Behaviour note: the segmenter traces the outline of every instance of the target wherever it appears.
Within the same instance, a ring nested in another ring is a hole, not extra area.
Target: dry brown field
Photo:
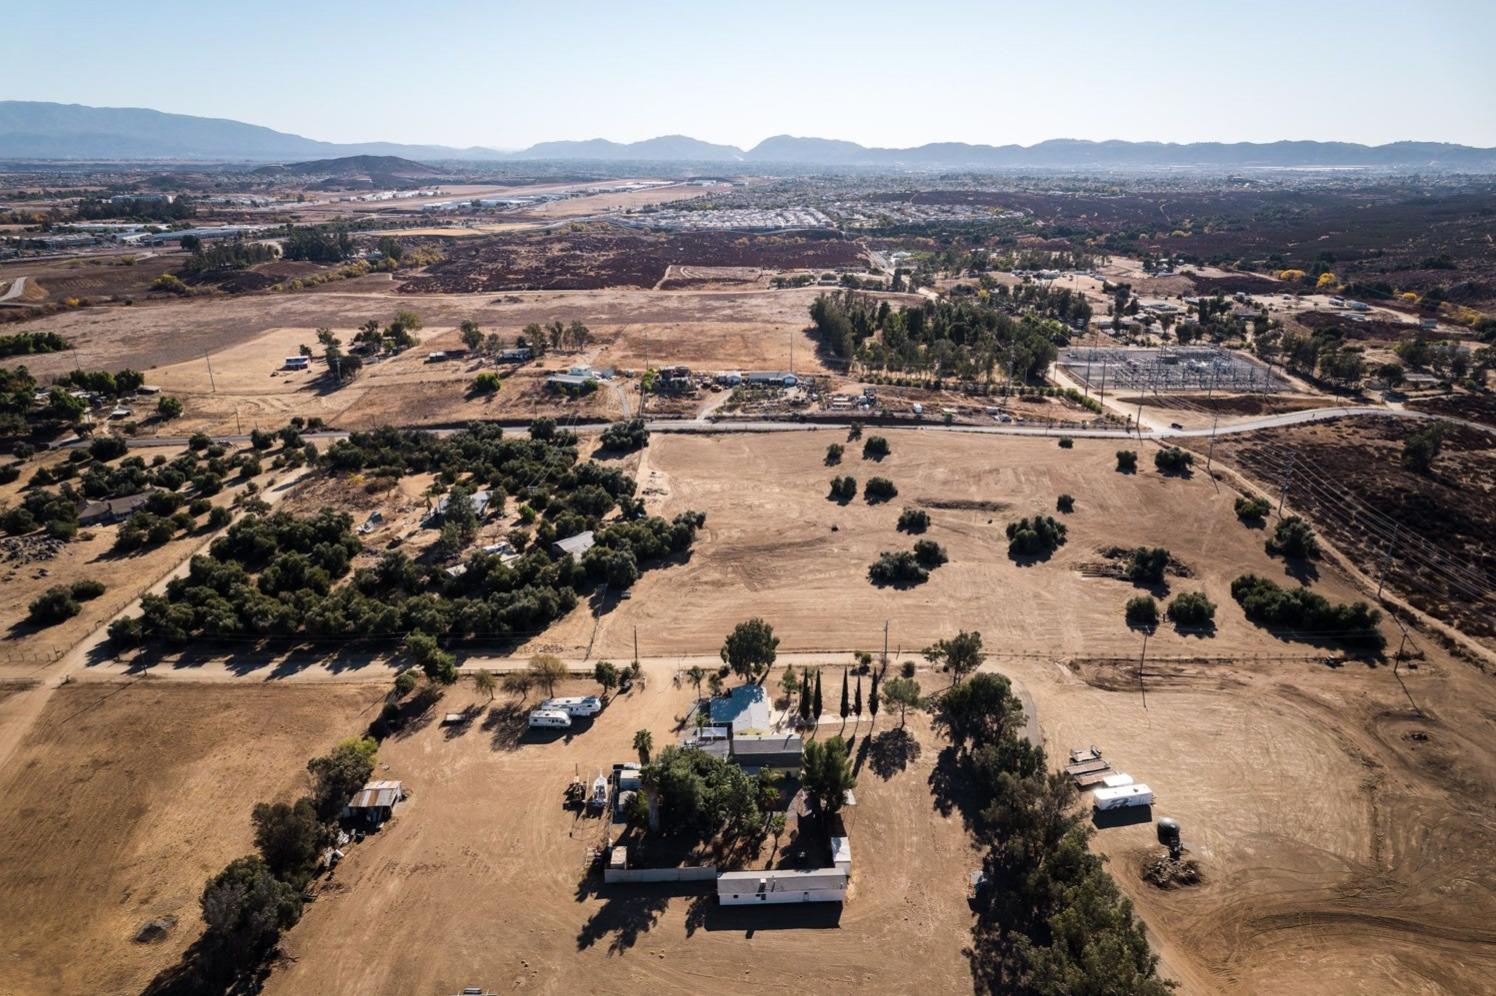
[[[1170,578],[1170,594],[1201,589],[1219,606],[1215,636],[1181,635],[1165,625],[1149,643],[1149,653],[1166,655],[1313,654],[1316,648],[1283,640],[1246,621],[1228,592],[1232,578],[1249,570],[1292,584],[1283,563],[1265,555],[1262,531],[1240,524],[1231,508],[1238,492],[1201,471],[1188,478],[1161,476],[1144,449],[1137,475],[1114,470],[1118,440],[1076,440],[1068,451],[1050,437],[979,436],[911,430],[886,431],[893,453],[881,462],[865,461],[853,442],[839,467],[822,466],[828,443],[846,441],[845,431],[826,430],[756,434],[653,435],[637,477],[651,510],[668,516],[690,508],[707,513],[706,526],[687,563],[645,573],[627,600],[596,620],[582,607],[538,640],[608,656],[631,654],[633,627],[638,626],[641,654],[654,657],[713,648],[744,614],[760,615],[773,623],[785,650],[872,648],[890,619],[890,646],[909,652],[963,628],[983,631],[991,650],[1062,657],[1137,653],[1142,639],[1122,619],[1125,600],[1145,590],[1123,581],[1086,575],[1104,546],[1166,546],[1195,571],[1194,578]],[[925,507],[932,517],[929,537],[947,548],[951,561],[914,589],[876,588],[865,571],[882,550],[910,549],[915,538],[894,530],[903,507]],[[1036,513],[1057,515],[1069,528],[1069,541],[1047,562],[1020,565],[1008,558],[1003,530],[1009,521]],[[1314,587],[1336,602],[1364,597],[1327,565]],[[874,474],[892,479],[900,494],[887,504],[868,505],[860,488]],[[859,497],[844,507],[827,498],[829,479],[845,473],[859,480]],[[1075,513],[1059,516],[1054,503],[1062,492],[1075,497]]]
[[[281,687],[256,683],[232,687],[146,681],[73,683],[57,689],[0,778],[6,804],[0,814],[0,960],[5,965],[0,990],[8,994],[75,993],[139,993],[159,971],[173,964],[202,929],[197,900],[207,877],[253,848],[250,812],[256,802],[293,798],[306,789],[305,761],[364,728],[377,710],[383,688],[339,686]],[[159,943],[137,943],[133,938],[144,923],[175,916],[177,925]]]

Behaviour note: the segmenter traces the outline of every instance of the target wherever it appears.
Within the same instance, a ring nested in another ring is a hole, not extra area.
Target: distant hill
[[[44,102],[0,101],[0,159],[146,159],[262,162],[298,160],[297,166],[326,168],[329,162],[362,157],[391,157],[406,162],[413,160],[562,160],[703,163],[754,163],[825,167],[946,168],[1208,168],[1345,166],[1496,172],[1496,151],[1446,143],[1400,142],[1377,146],[1335,142],[1195,143],[1053,140],[1031,146],[934,143],[907,149],[870,148],[848,141],[781,135],[767,139],[748,151],[675,134],[626,144],[602,139],[544,142],[513,154],[480,147],[415,146],[381,142],[344,144],[324,142],[235,121],[127,108],[100,108]],[[431,175],[386,172],[372,163],[350,169],[372,176]]]
[[[514,158],[533,159],[561,159],[714,162],[736,161],[742,159],[743,151],[733,146],[712,144],[684,136],[671,135],[630,143],[618,143],[603,139],[579,141],[561,141],[541,143],[514,154]]]
[[[103,108],[46,102],[0,101],[0,159],[140,159],[238,161],[300,160],[351,155],[404,156],[422,159],[499,159],[505,154],[486,149],[463,149],[378,142],[347,144],[324,142],[232,120],[166,113],[142,108]]]
[[[271,174],[289,176],[367,176],[376,175],[415,178],[433,177],[444,175],[442,171],[427,165],[397,156],[356,155],[352,156],[264,166],[252,171],[257,174]]]

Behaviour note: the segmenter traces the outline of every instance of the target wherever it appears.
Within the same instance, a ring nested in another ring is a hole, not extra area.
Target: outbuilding
[[[552,553],[557,557],[568,555],[578,559],[595,545],[594,533],[589,530],[553,542],[551,546]]]
[[[402,786],[399,781],[377,780],[368,783],[351,799],[346,808],[345,813],[349,818],[362,820],[373,825],[379,825],[391,818],[397,805],[404,798]]]

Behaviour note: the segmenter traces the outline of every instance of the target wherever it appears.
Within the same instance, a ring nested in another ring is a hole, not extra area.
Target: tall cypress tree
[[[878,674],[875,670],[872,675],[871,682],[871,687],[869,699],[869,710],[874,723],[879,710],[879,700],[878,687],[879,681]]]
[[[823,707],[821,677],[820,669],[818,667],[816,671],[813,699],[813,712],[817,723],[823,712]]]
[[[839,711],[840,718],[844,721],[849,716],[848,677],[847,671],[844,667],[843,681],[841,687]]]
[[[855,714],[859,721],[863,710],[863,700],[861,682],[861,677],[860,673],[856,681],[855,698],[853,708]]]
[[[799,703],[799,712],[802,719],[808,721],[811,713],[811,696],[810,673],[808,668],[802,672],[802,685]]]

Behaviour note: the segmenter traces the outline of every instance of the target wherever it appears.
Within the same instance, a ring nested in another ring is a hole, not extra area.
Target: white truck
[[[572,725],[570,715],[565,711],[541,707],[530,712],[528,719],[528,725],[532,728],[568,728]]]
[[[1153,804],[1153,793],[1146,784],[1130,784],[1116,787],[1103,787],[1093,790],[1093,806],[1096,811],[1116,810],[1130,807],[1147,806]]]
[[[539,708],[543,710],[556,711],[561,711],[572,717],[584,717],[597,715],[602,709],[601,700],[596,696],[578,696],[574,697],[561,697],[548,699],[541,703]]]

